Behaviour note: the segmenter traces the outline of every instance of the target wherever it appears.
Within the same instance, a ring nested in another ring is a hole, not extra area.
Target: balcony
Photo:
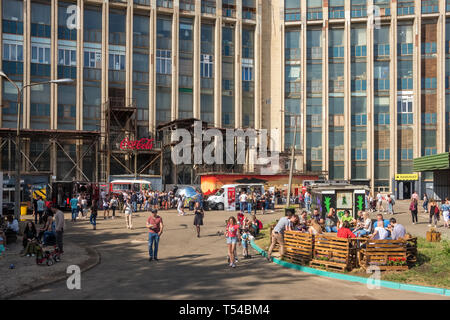
[[[398,15],[413,15],[414,13],[414,9],[415,5],[414,1],[399,1],[398,3],[398,7],[397,11]]]
[[[157,86],[170,87],[171,87],[171,75],[163,74],[156,73],[156,80]]]
[[[342,80],[329,80],[329,91],[332,92],[344,92],[344,81]]]
[[[300,60],[301,57],[300,52],[300,48],[286,48],[285,51],[285,60]]]
[[[344,6],[340,6],[336,7],[330,7],[329,10],[329,19],[344,19],[345,17],[345,10]]]
[[[300,8],[292,8],[288,9],[285,9],[285,21],[289,22],[290,21],[300,21],[301,19]]]
[[[235,18],[236,16],[236,6],[232,4],[228,4],[224,2],[222,5],[222,15],[225,17]]]
[[[144,5],[149,6],[150,4],[150,0],[134,0],[134,3],[140,5]]]
[[[255,20],[256,18],[256,9],[254,8],[243,7],[242,12],[242,18],[244,19],[251,20]]]
[[[354,18],[366,17],[367,15],[367,7],[364,3],[363,5],[352,5],[351,8],[351,17]]]
[[[310,92],[322,92],[322,80],[308,80],[307,83],[307,91]]]

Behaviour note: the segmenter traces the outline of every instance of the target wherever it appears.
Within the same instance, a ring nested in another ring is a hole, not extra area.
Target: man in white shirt
[[[240,208],[240,212],[243,213],[246,208],[245,209],[247,198],[247,194],[243,191],[242,190],[240,197],[239,195]]]
[[[377,210],[381,212],[382,211],[384,211],[383,205],[382,204],[383,196],[378,191],[377,198]]]

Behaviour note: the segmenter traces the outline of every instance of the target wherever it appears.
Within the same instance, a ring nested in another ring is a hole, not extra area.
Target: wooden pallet
[[[390,258],[402,258],[406,259],[407,257],[406,240],[367,240],[365,244],[361,246],[359,253],[358,260],[360,265],[364,270],[371,266],[377,266],[380,270],[385,271],[402,271],[408,269],[408,265],[396,266],[389,266],[388,263]]]
[[[314,260],[310,262],[310,266],[316,268],[318,268],[326,270],[337,271],[344,272],[347,270],[347,266],[345,264],[333,262],[331,261],[318,260]]]
[[[284,256],[284,260],[297,264],[306,264],[310,262],[312,258],[313,254],[313,250],[314,240],[313,236],[309,234],[296,231],[286,231],[284,235],[285,249]]]
[[[310,265],[313,266],[319,266],[323,265],[327,268],[341,271],[350,270],[356,265],[356,248],[352,245],[352,241],[348,239],[339,238],[334,235],[316,235],[315,237],[313,253],[313,259]],[[322,260],[325,258],[329,260]]]
[[[417,237],[415,237],[406,240],[407,245],[406,249],[407,257],[407,261],[409,264],[413,264],[417,262],[417,252],[418,254],[417,247]]]

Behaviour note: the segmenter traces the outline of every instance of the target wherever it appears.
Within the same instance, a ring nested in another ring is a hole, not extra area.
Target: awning
[[[416,172],[434,171],[441,170],[446,170],[450,169],[450,153],[442,153],[440,154],[416,158],[413,161],[413,171]]]

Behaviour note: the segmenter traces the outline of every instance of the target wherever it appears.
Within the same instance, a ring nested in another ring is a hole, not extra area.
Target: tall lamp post
[[[301,118],[301,115],[299,115],[293,114],[284,110],[279,110],[287,115],[295,118],[294,134],[293,141],[291,148],[290,170],[289,175],[288,187],[287,196],[287,207],[291,206],[290,205],[290,197],[292,185],[293,173],[295,157],[295,153],[296,137],[298,127],[297,122],[298,124],[298,118]]]
[[[21,88],[13,81],[0,69],[0,77],[4,78],[8,81],[16,88],[17,92],[17,125],[15,143],[15,163],[16,167],[15,188],[15,207],[14,205],[15,218],[19,220],[20,216],[20,120],[21,104],[21,100],[22,94],[25,88],[33,86],[48,84],[66,84],[73,83],[74,79],[59,79],[42,82],[34,83],[29,84],[25,85]]]

